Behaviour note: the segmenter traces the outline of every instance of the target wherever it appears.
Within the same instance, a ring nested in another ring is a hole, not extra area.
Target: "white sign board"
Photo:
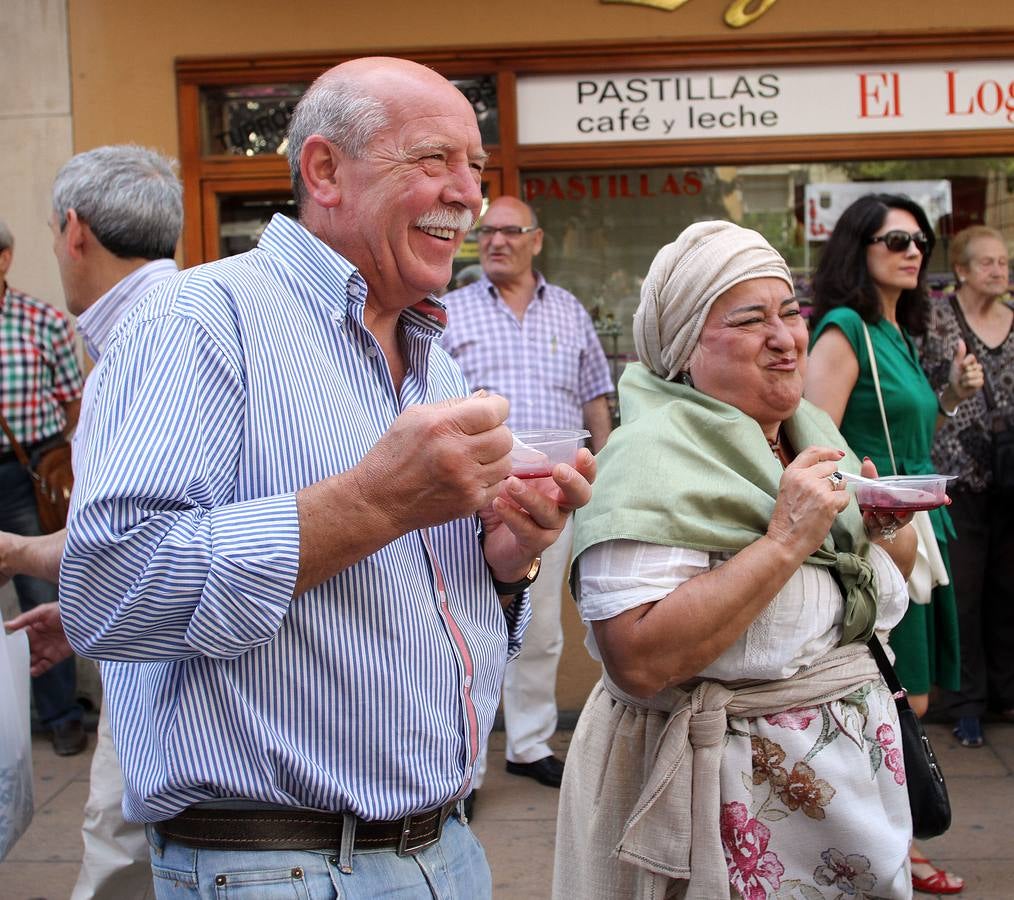
[[[805,186],[805,228],[808,241],[823,241],[828,239],[839,217],[846,208],[862,196],[872,193],[905,194],[923,208],[932,226],[943,216],[952,212],[952,198],[950,181],[944,180],[889,182],[813,183]]]
[[[1014,149],[1014,60],[921,64],[761,68],[703,71],[518,76],[517,88],[519,141],[522,145],[622,141],[642,141],[827,134],[865,134],[908,131],[940,132],[973,129],[1009,129]]]

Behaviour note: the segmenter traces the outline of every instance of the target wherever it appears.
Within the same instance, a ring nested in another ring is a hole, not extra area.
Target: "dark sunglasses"
[[[914,242],[920,253],[926,255],[930,241],[923,231],[918,231],[911,234],[903,230],[891,230],[880,236],[871,238],[868,243],[873,244],[879,242],[883,242],[886,248],[891,252],[902,252],[907,250],[910,244]]]

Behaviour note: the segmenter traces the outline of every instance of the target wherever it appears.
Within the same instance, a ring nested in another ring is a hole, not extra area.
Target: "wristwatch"
[[[536,557],[533,561],[525,575],[522,579],[508,583],[500,581],[491,575],[494,587],[498,595],[504,596],[515,595],[527,589],[536,579],[539,573],[541,565],[541,557]]]

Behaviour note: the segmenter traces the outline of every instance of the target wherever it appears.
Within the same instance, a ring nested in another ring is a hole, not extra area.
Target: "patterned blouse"
[[[955,417],[946,419],[936,434],[933,449],[933,460],[938,472],[959,476],[959,487],[974,492],[982,492],[992,484],[991,459],[991,416],[987,409],[984,392],[980,391],[959,405]],[[962,333],[948,298],[935,304],[926,336],[922,339],[921,362],[932,385],[939,395],[947,384],[949,370],[957,343]],[[967,348],[978,359],[991,386],[999,414],[1006,418],[1010,427],[1014,427],[1014,326],[999,347],[990,348],[972,331],[972,346]]]

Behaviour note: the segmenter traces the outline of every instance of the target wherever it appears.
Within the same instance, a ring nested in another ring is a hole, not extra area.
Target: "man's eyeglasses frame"
[[[518,237],[535,231],[538,227],[537,225],[523,226],[510,225],[506,226],[492,226],[482,225],[475,229],[480,238],[489,238],[498,233],[509,239]]]

